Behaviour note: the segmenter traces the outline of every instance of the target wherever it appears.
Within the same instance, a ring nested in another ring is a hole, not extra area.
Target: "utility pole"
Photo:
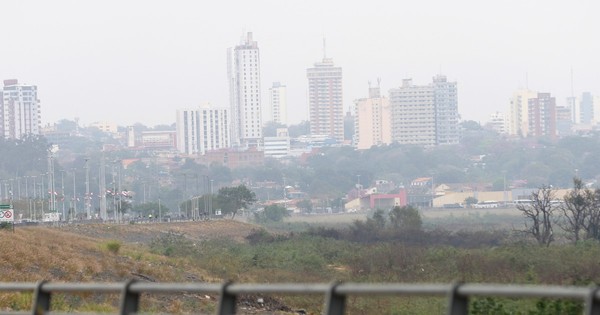
[[[65,191],[64,180],[64,176],[65,170],[61,170],[61,184],[62,200],[62,210],[63,220],[66,219],[65,202],[66,201],[65,198],[66,196]]]
[[[107,212],[106,195],[105,163],[104,152],[101,157],[100,166],[99,191],[100,203],[100,218],[103,220],[107,220],[108,218]]]
[[[77,169],[73,168],[73,208],[73,212],[71,216],[71,219],[73,219],[77,212],[77,206],[76,187],[76,170]]]
[[[48,149],[48,188],[50,192],[49,209],[50,212],[54,212],[56,211],[55,202],[55,197],[54,192],[55,194],[54,172],[53,153],[52,149]]]
[[[89,172],[89,158],[85,157],[85,190],[86,188],[85,195],[85,206],[86,216],[88,220],[91,219],[91,198],[90,193]]]
[[[119,218],[117,209],[116,204],[116,183],[115,178],[116,176],[115,171],[115,167],[113,162],[112,169],[112,195],[113,199],[112,201],[113,211],[115,219],[116,222],[119,223]]]

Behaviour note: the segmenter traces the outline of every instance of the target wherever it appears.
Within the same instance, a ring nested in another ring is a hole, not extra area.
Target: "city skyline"
[[[600,28],[600,23],[593,15],[600,5],[592,1],[582,1],[575,4],[558,2],[510,1],[492,5],[461,0],[456,3],[433,1],[412,4],[404,10],[393,10],[401,5],[377,1],[369,5],[307,2],[282,4],[268,2],[203,5],[184,1],[172,6],[133,1],[129,3],[58,1],[50,3],[35,1],[3,4],[0,24],[7,32],[0,58],[0,76],[7,79],[18,78],[21,82],[38,85],[43,112],[43,125],[65,118],[79,117],[82,124],[113,119],[122,126],[141,122],[153,125],[173,123],[172,108],[189,107],[204,102],[226,107],[229,100],[224,52],[245,30],[253,32],[261,47],[262,85],[280,81],[287,85],[290,124],[308,119],[307,83],[304,70],[322,55],[322,38],[327,37],[327,51],[344,70],[344,110],[350,108],[355,100],[361,98],[369,78],[382,78],[382,93],[398,87],[406,77],[422,83],[439,72],[460,84],[459,110],[463,119],[484,122],[489,114],[499,110],[506,111],[511,93],[519,87],[552,92],[560,107],[571,94],[571,68],[573,73],[575,96],[586,90],[600,95],[600,62],[594,55],[593,30]],[[263,101],[269,98],[265,88],[261,92]],[[355,23],[359,19],[369,23]]]

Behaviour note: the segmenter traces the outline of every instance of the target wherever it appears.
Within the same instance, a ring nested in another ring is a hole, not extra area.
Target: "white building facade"
[[[241,44],[233,48],[228,48],[228,77],[230,92],[230,112],[231,116],[230,121],[231,145],[237,147],[259,147],[262,140],[261,84],[260,86],[260,57],[257,42],[253,40],[251,31],[243,39]]]
[[[264,153],[265,157],[282,158],[288,156],[290,153],[290,139],[287,128],[278,128],[275,137],[264,137]]]
[[[434,94],[435,121],[436,145],[451,145],[459,143],[459,133],[458,131],[459,121],[457,87],[457,82],[448,82],[447,77],[443,75],[438,75],[433,78],[432,86]]]
[[[272,86],[269,90],[270,101],[271,109],[271,117],[274,122],[285,125],[287,126],[288,122],[287,115],[287,90],[285,85],[283,85],[279,82],[274,82]]]
[[[41,130],[41,114],[39,100],[37,94],[37,86],[24,84],[19,84],[17,80],[5,80],[3,88],[1,92],[0,105],[1,108],[0,113],[2,122],[0,131],[5,138],[16,139],[20,139],[28,135],[39,135]]]
[[[389,90],[389,95],[391,111],[391,123],[392,141],[402,144],[411,144],[427,146],[434,146],[436,143],[435,127],[436,129],[435,115],[434,92],[431,85],[421,86],[413,85],[412,79],[404,79],[401,87]]]
[[[429,85],[414,85],[411,79],[404,79],[401,87],[389,90],[392,124],[392,140],[401,144],[411,144],[427,146],[459,144],[459,121],[457,87],[457,82],[448,82],[446,76],[437,74]]]
[[[225,108],[214,107],[209,104],[205,104],[197,108],[181,109],[177,110],[176,127],[177,148],[179,152],[189,155],[193,155],[204,154],[208,151],[230,147],[229,120],[229,110]]]

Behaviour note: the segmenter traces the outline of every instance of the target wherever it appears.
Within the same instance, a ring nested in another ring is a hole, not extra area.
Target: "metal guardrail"
[[[585,315],[600,315],[600,292],[598,287],[550,286],[503,285],[483,284],[404,284],[399,283],[381,284],[345,283],[323,284],[247,284],[229,283],[221,284],[199,283],[152,283],[131,281],[123,283],[57,283],[43,281],[36,283],[0,283],[0,292],[15,291],[33,291],[33,301],[31,314],[45,314],[50,312],[52,293],[79,293],[83,292],[100,293],[121,293],[119,314],[126,315],[138,313],[141,293],[205,293],[220,294],[220,299],[217,314],[222,315],[236,314],[236,305],[237,297],[242,294],[262,294],[288,295],[325,294],[323,314],[330,315],[341,315],[345,313],[347,297],[355,295],[382,296],[448,296],[448,315],[468,315],[469,298],[478,296],[516,298],[564,298],[585,301]],[[0,312],[1,315],[29,314],[24,312]]]

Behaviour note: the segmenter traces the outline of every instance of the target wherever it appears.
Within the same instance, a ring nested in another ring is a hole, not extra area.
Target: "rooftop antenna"
[[[368,81],[369,89],[371,88],[371,81],[370,80]]]
[[[380,87],[381,78],[377,78],[377,83],[379,89]]]
[[[529,89],[528,82],[528,73],[526,70],[525,77],[525,83],[527,91]]]
[[[324,34],[323,37],[323,58],[326,59],[326,39]]]

